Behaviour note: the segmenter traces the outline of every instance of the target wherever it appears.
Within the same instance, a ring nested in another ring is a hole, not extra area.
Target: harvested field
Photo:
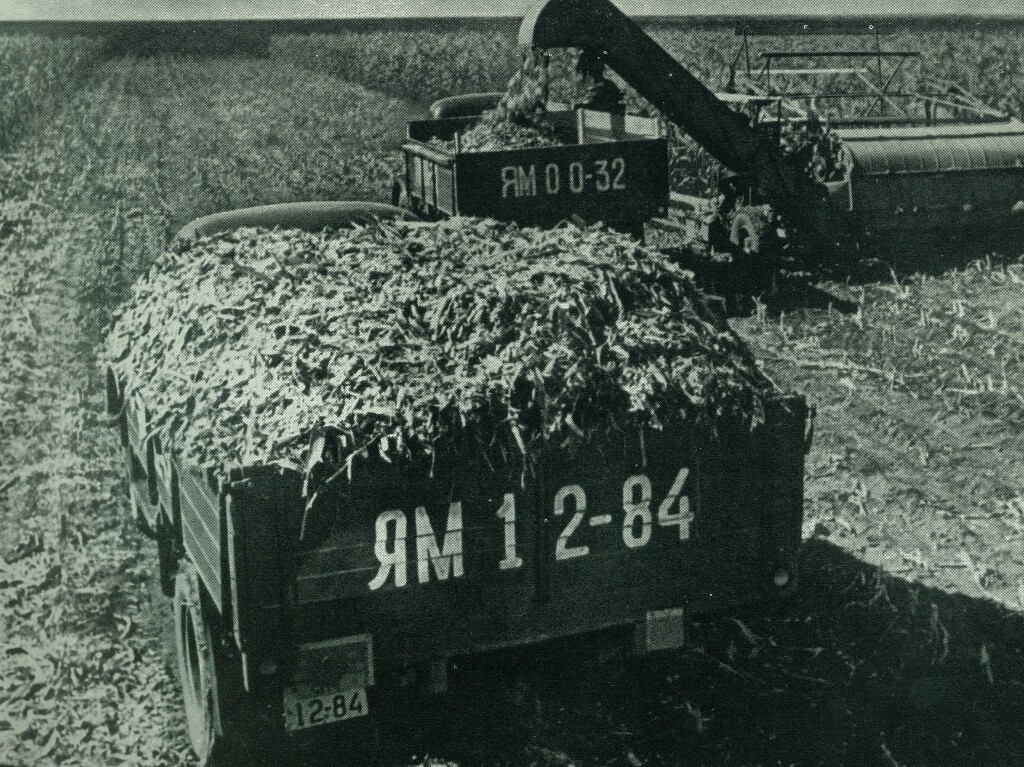
[[[0,631],[6,651],[0,662],[0,762],[10,764],[118,764],[127,759],[150,765],[188,763],[176,684],[165,659],[165,608],[151,597],[154,552],[126,513],[122,455],[104,416],[96,355],[101,329],[134,280],[164,248],[169,234],[188,219],[226,207],[315,196],[330,198],[348,190],[385,196],[397,135],[389,120],[410,107],[360,88],[252,60],[215,61],[175,57],[166,60],[127,58],[101,61],[73,96],[59,103],[4,160],[0,174],[0,368],[3,372],[0,402]],[[319,97],[327,89],[339,98],[326,110]],[[372,116],[367,122],[353,122],[353,113]],[[251,93],[244,104],[234,96]]]
[[[1024,449],[1020,426],[1024,412],[1024,270],[1019,263],[994,263],[990,258],[936,276],[921,274],[858,287],[826,286],[835,297],[834,307],[746,321],[744,332],[773,376],[798,389],[818,392],[819,444],[809,469],[805,533],[823,536],[885,571],[931,587],[996,601],[1010,610],[1024,610],[1024,561],[1020,492],[1024,479],[1019,460]]]
[[[612,642],[574,643],[461,664],[453,675],[450,706],[429,710],[417,700],[397,716],[385,749],[393,764],[526,765],[1020,765],[1024,760],[1020,722],[1024,709],[1024,478],[1022,474],[1024,283],[1018,253],[964,252],[961,265],[879,278],[822,282],[816,304],[802,294],[782,316],[763,309],[734,325],[778,385],[804,392],[817,407],[817,437],[807,465],[805,555],[798,594],[780,613],[700,617],[689,648],[657,658],[625,661]],[[338,35],[274,37],[268,58],[236,54],[213,58],[164,51],[157,57],[114,56],[88,41],[0,38],[0,61],[46,60],[34,79],[3,80],[0,115],[5,122],[0,180],[0,645],[0,763],[19,765],[192,765],[187,748],[176,680],[165,660],[166,604],[154,591],[156,553],[128,516],[122,458],[103,412],[97,344],[111,313],[184,221],[222,208],[303,199],[386,198],[406,115],[421,114],[424,101],[458,92],[501,89],[515,66],[509,29],[443,31],[352,30]],[[891,43],[922,49],[933,72],[960,80],[987,99],[1021,113],[1024,26],[1007,22],[965,29],[906,23]],[[656,23],[656,36],[705,80],[716,79],[734,41],[730,28]],[[55,98],[54,83],[74,83]]]

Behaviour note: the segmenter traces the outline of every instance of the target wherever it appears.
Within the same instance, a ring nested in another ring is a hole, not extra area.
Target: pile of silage
[[[461,136],[460,149],[465,152],[481,152],[557,145],[561,143],[557,138],[547,114],[543,69],[538,61],[528,58],[510,80],[502,97],[493,109],[485,111],[477,122]]]
[[[566,444],[602,429],[737,414],[753,423],[762,416],[762,398],[771,388],[740,339],[704,304],[689,274],[625,236],[598,228],[523,229],[487,220],[459,218],[438,223],[394,222],[318,234],[299,231],[246,229],[175,246],[135,285],[131,301],[118,312],[107,339],[108,360],[125,385],[125,394],[146,403],[150,432],[169,436],[188,460],[207,467],[266,464],[302,469],[311,441],[333,434],[346,457],[379,450],[429,450],[434,441],[470,426],[493,434],[502,429],[527,453],[543,439]]]

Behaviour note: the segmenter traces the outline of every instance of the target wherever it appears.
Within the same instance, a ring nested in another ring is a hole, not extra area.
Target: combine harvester
[[[1002,235],[1020,246],[1024,211],[1024,123],[990,108],[958,85],[924,80],[925,90],[907,92],[892,90],[906,60],[920,58],[919,52],[882,50],[879,28],[867,26],[875,45],[869,50],[766,51],[752,56],[751,37],[760,34],[849,34],[850,30],[806,25],[739,28],[743,41],[732,63],[729,92],[717,95],[694,79],[680,64],[607,0],[552,0],[533,11],[520,30],[520,43],[543,48],[566,47],[602,49],[611,68],[732,173],[715,199],[673,195],[668,223],[683,233],[691,244],[752,256],[766,264],[776,264],[782,244],[815,257],[866,249],[892,257],[915,243],[957,243],[977,235]],[[839,180],[809,181],[805,172],[786,162],[778,147],[783,125],[806,125],[821,107],[842,141],[844,176]],[[873,62],[873,83],[865,67],[778,69],[777,61],[807,61],[858,59]],[[850,78],[861,87],[830,92],[819,86]]]
[[[535,8],[521,26],[519,42],[534,49],[576,48],[602,51],[609,67],[726,169],[714,193],[702,196],[668,192],[660,154],[633,158],[618,152],[630,178],[626,205],[584,189],[575,199],[537,184],[520,185],[530,199],[510,205],[496,182],[477,172],[477,164],[498,163],[491,176],[518,165],[526,174],[539,169],[531,150],[465,155],[440,153],[425,142],[436,137],[448,138],[498,101],[499,93],[449,97],[433,105],[434,120],[412,123],[407,151],[407,177],[394,199],[426,215],[448,215],[462,211],[539,223],[554,217],[601,220],[636,231],[640,219],[669,231],[697,252],[730,254],[759,287],[774,275],[784,253],[805,264],[862,253],[897,262],[904,254],[963,248],[968,243],[1015,247],[1024,244],[1024,123],[983,103],[958,84],[916,76],[907,88],[908,64],[920,60],[919,52],[884,50],[878,25],[780,23],[742,26],[735,31],[742,40],[720,93],[708,89],[608,0],[552,0]],[[556,107],[551,116],[574,147],[543,150],[569,158],[578,148],[612,141],[628,149],[668,135],[663,120]],[[781,150],[783,132],[823,119],[841,141],[836,173],[818,179]],[[852,49],[795,49],[755,51],[752,40],[766,36],[869,36],[874,45]],[[431,184],[441,178],[436,196]]]
[[[914,244],[959,242],[973,235],[997,236],[1019,246],[1024,239],[1024,122],[988,107],[953,83],[925,82],[926,89],[908,93],[891,89],[905,61],[919,57],[915,52],[882,50],[877,28],[866,29],[875,39],[874,49],[845,51],[769,51],[752,58],[750,38],[766,28],[740,28],[743,41],[732,67],[731,90],[747,92],[717,95],[702,84],[608,0],[552,0],[534,9],[521,26],[519,43],[543,49],[566,47],[603,50],[609,67],[731,172],[715,198],[672,194],[670,215],[660,221],[685,234],[690,243],[750,257],[774,270],[783,245],[812,258],[865,249],[893,257]],[[842,141],[845,171],[840,180],[817,182],[789,161],[778,146],[784,123],[805,125],[821,102],[832,102],[825,111]],[[863,67],[778,69],[776,62],[827,58],[873,60],[876,80],[867,77]],[[862,90],[832,93],[806,84],[843,76],[855,77]],[[800,32],[848,32],[798,25]],[[898,62],[886,70],[884,61]]]
[[[960,84],[930,77],[923,71],[920,51],[885,49],[881,38],[890,31],[878,24],[767,22],[743,24],[734,31],[741,41],[730,66],[723,98],[745,105],[752,123],[769,135],[779,136],[787,127],[803,127],[823,120],[840,140],[839,177],[825,181],[827,196],[817,204],[816,225],[825,242],[842,252],[865,251],[894,260],[907,253],[959,252],[969,244],[1016,248],[1024,244],[1024,122],[984,103]],[[676,196],[672,213],[692,220],[685,212],[708,206],[706,201]],[[754,40],[783,39],[782,46],[755,51]],[[871,40],[869,45],[843,46],[848,39]],[[832,44],[813,46],[798,41],[824,39]]]
[[[609,0],[551,0],[534,8],[522,22],[518,42],[528,49],[576,48],[601,51],[609,67],[662,114],[662,118],[612,114],[551,103],[548,114],[564,146],[464,153],[458,150],[458,135],[498,102],[501,93],[468,94],[444,98],[431,106],[432,118],[409,123],[404,175],[392,188],[392,206],[423,218],[475,215],[546,227],[559,221],[600,222],[640,235],[646,223],[670,232],[696,252],[729,254],[756,288],[771,282],[785,254],[799,263],[812,264],[863,253],[897,261],[905,253],[958,249],[971,242],[1012,247],[1024,246],[1024,122],[982,103],[959,84],[917,76],[911,87],[901,87],[910,62],[920,61],[919,52],[884,50],[878,25],[780,23],[742,26],[735,31],[742,40],[719,93],[707,88]],[[202,234],[251,222],[330,224],[335,215],[382,214],[380,205],[300,203],[217,215],[194,222],[185,233]],[[716,189],[701,197],[669,191],[667,121],[676,125],[724,168]],[[818,179],[782,148],[783,133],[822,119],[841,140],[837,173]],[[752,40],[766,36],[828,37],[870,36],[874,45],[853,49],[795,49],[755,51]],[[437,140],[455,142],[454,150],[442,147]],[[845,66],[820,66],[836,60]]]

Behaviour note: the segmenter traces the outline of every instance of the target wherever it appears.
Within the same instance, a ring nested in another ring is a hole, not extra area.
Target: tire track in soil
[[[42,132],[29,137],[10,160],[4,186],[30,203],[30,215],[4,243],[4,267],[32,271],[31,285],[22,283],[14,298],[30,301],[34,380],[19,388],[22,401],[32,405],[11,416],[30,425],[12,444],[20,455],[10,466],[19,472],[21,494],[9,498],[3,540],[18,541],[14,527],[26,529],[41,542],[40,550],[14,562],[29,577],[6,596],[5,628],[21,639],[20,652],[39,661],[28,691],[15,690],[10,702],[23,704],[3,756],[13,764],[59,763],[68,759],[100,764],[133,752],[144,761],[178,764],[182,731],[175,719],[175,685],[149,632],[153,612],[145,586],[150,574],[140,540],[125,510],[118,452],[112,432],[104,426],[92,355],[98,318],[118,286],[103,283],[127,265],[109,261],[113,254],[123,259],[128,239],[124,223],[124,204],[132,192],[112,193],[122,182],[139,191],[144,174],[128,152],[149,130],[134,83],[134,67],[113,78],[107,61]],[[116,102],[120,110],[103,108]],[[30,578],[42,569],[42,579]]]
[[[382,118],[367,127],[351,119],[362,108],[384,115],[410,113],[415,108],[337,81],[265,61],[169,59],[117,59],[105,61],[49,121],[6,157],[0,173],[6,236],[0,239],[0,393],[0,530],[4,559],[0,566],[0,622],[8,651],[0,661],[0,762],[12,764],[123,764],[172,765],[189,763],[176,682],[166,663],[167,614],[163,597],[153,597],[155,550],[136,530],[128,512],[117,437],[104,418],[95,350],[102,327],[134,278],[159,252],[177,224],[220,208],[314,197],[345,197],[344,189],[387,196],[394,139]]]

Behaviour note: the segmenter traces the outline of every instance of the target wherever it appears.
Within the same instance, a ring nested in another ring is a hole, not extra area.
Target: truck
[[[435,464],[367,460],[346,481],[330,485],[312,509],[306,504],[302,472],[252,464],[215,471],[192,465],[168,436],[155,433],[145,404],[111,369],[106,376],[107,407],[121,435],[131,507],[141,529],[156,540],[158,580],[173,609],[174,642],[189,743],[201,763],[287,763],[327,742],[342,743],[347,754],[370,750],[410,694],[444,694],[452,664],[464,657],[613,630],[631,632],[635,649],[647,653],[683,646],[692,616],[774,603],[792,593],[797,580],[803,512],[804,459],[812,437],[812,412],[802,395],[778,392],[765,401],[764,419],[755,426],[723,416],[702,425],[688,421],[601,436],[574,453],[552,445],[525,465],[497,469],[476,451],[462,448]],[[574,197],[599,207],[614,188],[615,156],[656,163],[645,170],[657,185],[642,204],[646,215],[663,201],[664,139],[634,129],[642,123],[607,124],[603,141],[588,142],[602,128],[585,115],[574,125],[581,142],[549,157],[531,151],[488,166],[492,204],[512,204],[501,190],[507,165],[535,168],[538,187],[555,166]],[[187,224],[177,236],[188,239],[249,226],[298,228],[317,231],[384,219],[427,215],[451,201],[466,205],[466,195],[447,196],[437,175],[413,208],[358,202],[291,203],[217,213]],[[707,111],[709,101],[683,95],[674,114],[679,120],[706,124],[703,136],[716,147],[731,146],[740,125],[733,111]],[[645,77],[667,94],[681,83],[650,49],[652,41],[632,48]],[[784,168],[773,149],[755,157],[763,180],[805,191],[804,178]],[[589,46],[601,32],[569,17],[558,43]],[[521,35],[548,37],[546,6],[526,17]],[[406,157],[444,166],[450,158],[426,156],[425,143],[415,137]],[[613,155],[593,155],[591,167],[571,168],[596,145]],[[607,161],[610,189],[599,189],[600,161]],[[722,139],[713,122],[720,117],[728,122]],[[572,190],[574,172],[583,176],[580,192]],[[570,15],[589,6],[568,4]],[[620,41],[597,38],[611,49]]]
[[[563,104],[549,104],[546,116],[562,143],[556,146],[480,152],[460,152],[460,136],[479,116],[474,114],[449,116],[451,112],[472,111],[472,107],[482,109],[493,100],[481,94],[434,103],[432,110],[439,116],[411,122],[403,149],[406,173],[393,187],[392,202],[423,217],[438,218],[459,215],[482,216],[534,226],[552,226],[564,220],[605,225],[642,236],[644,222],[669,213],[668,146],[665,126],[660,120],[636,115],[615,115],[590,109],[572,109]]]
[[[765,421],[755,428],[720,420],[712,430],[681,424],[605,438],[574,455],[554,449],[539,457],[524,483],[519,470],[497,471],[472,451],[446,457],[447,472],[432,472],[429,464],[398,467],[382,460],[368,463],[318,504],[331,512],[307,515],[302,474],[252,465],[217,474],[190,466],[168,441],[147,434],[144,403],[120,400],[116,379],[110,379],[109,407],[119,415],[132,504],[141,526],[157,540],[159,580],[173,602],[176,654],[190,744],[202,762],[245,759],[244,763],[289,763],[327,738],[342,739],[348,749],[371,748],[379,734],[396,725],[388,716],[403,696],[443,694],[451,664],[464,656],[612,629],[633,628],[637,651],[650,652],[683,646],[692,616],[776,602],[791,593],[796,581],[801,540],[804,458],[809,442],[807,403],[798,395],[781,395],[768,402]]]

